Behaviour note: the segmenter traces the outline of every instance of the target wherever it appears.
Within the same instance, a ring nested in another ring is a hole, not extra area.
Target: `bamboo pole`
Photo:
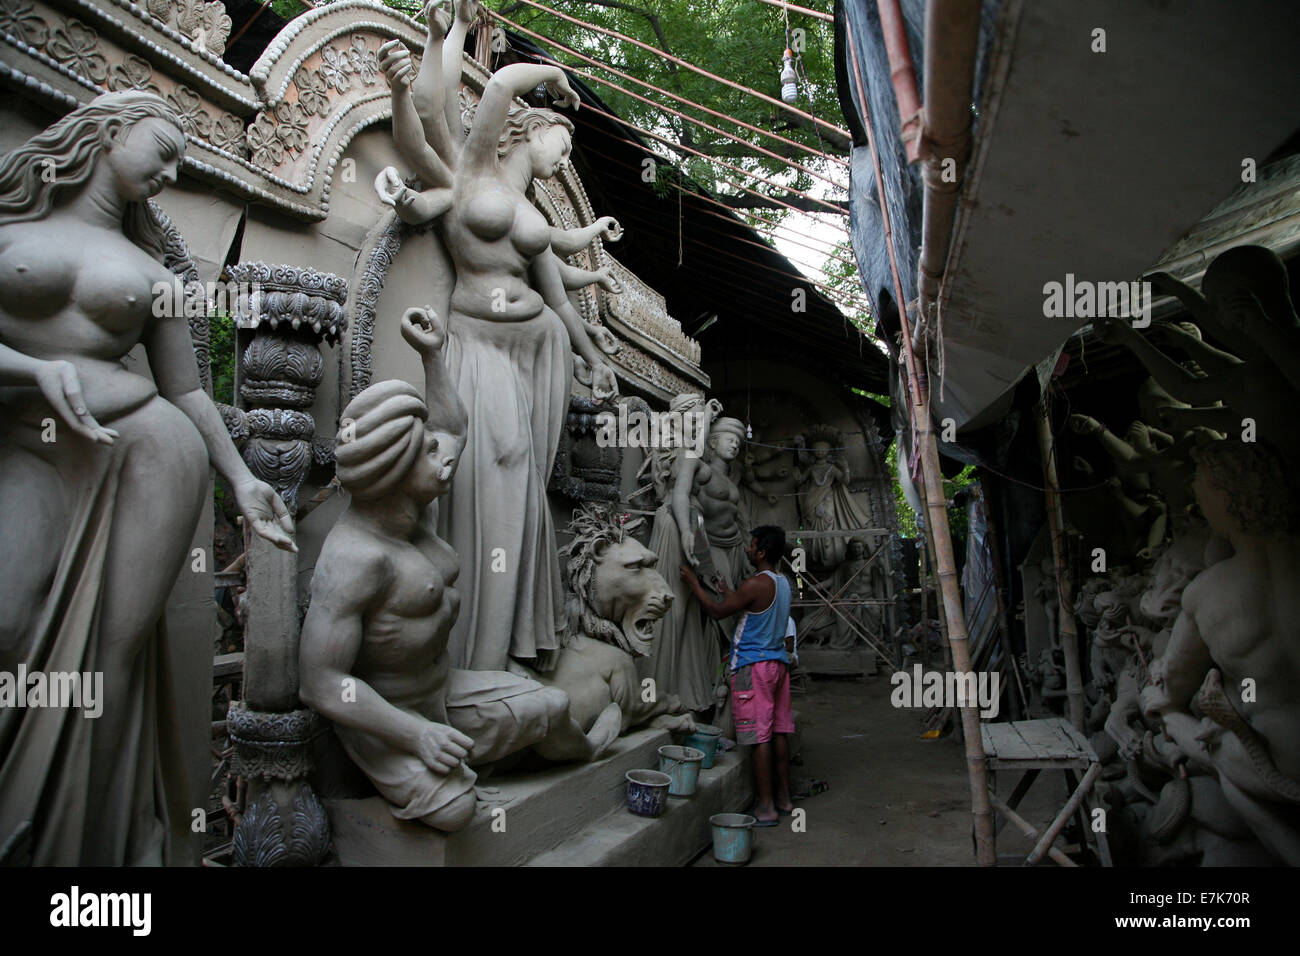
[[[1047,395],[1036,407],[1037,430],[1044,474],[1047,514],[1057,581],[1058,605],[1058,637],[1063,654],[1066,674],[1066,688],[1069,720],[1077,729],[1086,734],[1084,696],[1079,657],[1077,628],[1073,612],[1072,582],[1067,565],[1063,511],[1057,471],[1053,436],[1047,404]]]
[[[921,463],[927,494],[928,523],[933,534],[954,670],[965,674],[971,670],[968,640],[956,572],[936,441],[929,409],[928,380],[921,377],[912,347],[912,331],[895,254],[886,194],[870,118],[866,114],[868,102],[853,38],[850,32],[847,36],[849,57],[873,162],[886,248],[888,252],[902,332],[903,348],[909,385],[910,417],[917,427]],[[972,805],[972,813],[977,861],[982,866],[996,865],[993,813],[988,785],[987,761],[982,747],[978,709],[972,701],[960,708]]]
[[[991,797],[993,805],[1018,829],[1028,838],[1032,840],[1039,840],[1039,831],[994,793]],[[1077,867],[1078,865],[1060,850],[1053,846],[1049,846],[1046,851],[1052,860],[1065,867]]]
[[[1051,824],[1039,839],[1026,860],[1026,866],[1036,865],[1052,845],[1071,816],[1075,813],[1082,801],[1091,790],[1100,774],[1103,766],[1099,763],[1092,763],[1082,780]]]
[[[1022,719],[1025,701],[1023,689],[1020,685],[1018,672],[1015,665],[1013,642],[1006,608],[1005,589],[997,531],[999,526],[994,514],[994,504],[981,483],[976,488],[985,518],[986,534],[994,575],[997,624],[1006,667],[1013,677],[1010,689],[1011,715],[1013,721]]]

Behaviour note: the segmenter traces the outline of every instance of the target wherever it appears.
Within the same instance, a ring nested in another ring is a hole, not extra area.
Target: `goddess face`
[[[826,459],[830,452],[832,446],[828,443],[823,441],[819,441],[814,443],[812,450],[816,459],[820,461]]]
[[[572,149],[572,141],[568,130],[558,124],[537,128],[528,133],[527,144],[533,177],[539,179],[548,179],[556,175],[562,165],[567,161]]]
[[[119,127],[108,143],[103,159],[112,174],[113,181],[121,196],[129,202],[143,202],[157,195],[167,186],[177,181],[179,163],[186,144],[183,134],[174,124],[160,118],[148,117],[124,129]]]
[[[730,462],[736,458],[741,446],[740,438],[731,431],[715,433],[710,439],[710,444],[716,454],[724,461]]]

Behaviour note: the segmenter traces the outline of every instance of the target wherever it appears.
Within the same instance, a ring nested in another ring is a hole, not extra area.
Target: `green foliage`
[[[899,443],[895,440],[886,452],[886,465],[890,473],[896,508],[899,532],[904,537],[917,537],[920,532],[915,513],[903,494],[902,486],[898,478],[898,453]],[[965,508],[954,508],[950,506],[948,510],[948,518],[955,549],[961,551],[969,528]],[[958,492],[976,482],[975,466],[967,465],[954,478],[944,478],[944,496],[949,503]]]

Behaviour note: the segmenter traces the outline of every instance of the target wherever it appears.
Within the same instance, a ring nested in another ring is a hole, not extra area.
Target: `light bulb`
[[[783,67],[780,75],[781,89],[781,99],[788,104],[796,103],[798,96],[797,79],[792,60],[793,54],[791,50],[787,48],[783,55]]]

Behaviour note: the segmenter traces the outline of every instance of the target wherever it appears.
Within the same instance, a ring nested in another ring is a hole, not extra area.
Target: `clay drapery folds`
[[[596,236],[616,237],[618,224],[605,220],[583,230],[553,230],[528,197],[534,180],[554,177],[572,149],[572,123],[553,110],[518,107],[514,98],[544,84],[561,106],[577,107],[577,99],[559,67],[524,64],[506,65],[490,79],[477,106],[462,110],[460,84],[463,45],[477,8],[467,0],[457,0],[451,23],[443,9],[429,7],[429,37],[418,73],[405,46],[394,40],[380,49],[380,66],[392,85],[393,131],[399,153],[423,186],[420,192],[405,185],[396,169],[384,169],[375,183],[380,198],[408,223],[433,222],[455,271],[448,302],[432,306],[448,318],[447,364],[451,379],[469,414],[468,442],[451,490],[439,508],[439,532],[461,558],[461,612],[450,639],[452,667],[502,670],[513,657],[544,668],[565,640],[563,593],[546,490],[569,407],[569,392],[576,371],[599,401],[616,395],[614,372],[604,357],[619,347],[607,330],[581,318],[569,301],[565,290],[608,280],[608,276],[571,267],[556,251],[576,249]]]
[[[66,707],[0,708],[0,840],[30,822],[34,863],[119,865],[184,861],[194,796],[187,792],[168,658],[173,652],[210,654],[210,647],[170,641],[162,619],[165,600],[185,560],[207,488],[209,463],[229,479],[248,526],[283,548],[293,550],[292,521],[273,489],[249,474],[200,380],[186,316],[165,308],[154,314],[156,288],[166,289],[168,302],[185,301],[179,278],[167,269],[167,237],[149,200],[175,179],[185,141],[181,120],[166,101],[148,92],[102,94],[0,159],[0,498],[0,591],[6,610],[0,629],[0,671],[47,675],[103,674],[102,714],[93,719]],[[153,380],[126,370],[120,361],[137,344],[144,344]]]

